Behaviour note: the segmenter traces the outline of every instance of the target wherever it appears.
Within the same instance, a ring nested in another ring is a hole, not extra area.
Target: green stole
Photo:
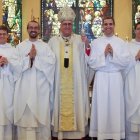
[[[60,106],[59,123],[59,131],[74,131],[78,128],[76,128],[75,119],[74,114],[75,116],[74,107],[74,83],[73,78],[74,80],[73,73],[73,47],[70,43],[69,46],[69,67],[67,68],[64,67],[64,56],[65,52],[64,48],[66,44],[62,43],[61,42],[60,53],[60,86]]]

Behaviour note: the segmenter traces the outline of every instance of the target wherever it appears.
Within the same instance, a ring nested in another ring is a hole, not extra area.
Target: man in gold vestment
[[[52,133],[53,137],[57,137],[59,139],[83,139],[88,133],[89,106],[88,88],[87,81],[86,60],[84,44],[81,39],[81,36],[79,35],[74,34],[72,31],[73,22],[75,18],[75,13],[70,7],[66,6],[60,10],[58,14],[58,18],[61,23],[60,28],[60,34],[51,38],[49,41],[49,45],[52,49],[56,56],[57,61],[56,64],[55,76],[54,87],[55,92],[53,100],[54,100],[53,108],[52,113]]]

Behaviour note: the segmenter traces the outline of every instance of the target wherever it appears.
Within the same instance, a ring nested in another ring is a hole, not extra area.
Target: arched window
[[[72,7],[76,14],[76,18],[73,27],[73,31],[78,34],[80,34],[82,29],[84,29],[85,33],[90,41],[102,35],[102,30],[101,26],[102,22],[102,18],[107,15],[109,16],[113,16],[113,0],[64,0],[42,0],[41,3],[41,7],[42,11],[41,14],[42,32],[42,36],[43,40],[48,41],[50,37],[59,33],[59,30],[60,24],[58,21],[57,15],[60,8],[64,6],[64,2],[66,2],[68,6]]]
[[[8,27],[9,33],[9,42],[14,46],[15,46],[20,42],[22,33],[21,27],[22,25],[21,26],[22,22],[22,7],[21,0],[2,0],[2,2],[3,18],[2,23]]]

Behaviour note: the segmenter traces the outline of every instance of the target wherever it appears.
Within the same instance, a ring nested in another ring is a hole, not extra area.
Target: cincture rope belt
[[[73,73],[73,50],[72,46],[69,46],[69,67],[67,68],[64,67],[64,45],[61,45],[60,53],[61,57],[60,64],[61,62],[60,71],[60,76],[61,74],[60,80],[61,78],[60,87],[60,106],[59,123],[59,131],[72,131],[76,130],[76,127],[74,114],[74,90]]]

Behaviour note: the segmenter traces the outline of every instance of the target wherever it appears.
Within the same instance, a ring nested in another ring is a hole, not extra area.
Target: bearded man
[[[17,46],[19,57],[20,64],[21,70],[20,75],[17,81],[16,82],[15,88],[14,105],[14,122],[16,126],[17,124],[18,136],[18,140],[50,140],[51,138],[50,125],[50,107],[52,91],[52,85],[54,77],[55,56],[48,45],[38,38],[39,33],[40,31],[40,27],[37,21],[30,21],[27,26],[27,30],[29,35],[29,39],[27,39],[21,43]]]

